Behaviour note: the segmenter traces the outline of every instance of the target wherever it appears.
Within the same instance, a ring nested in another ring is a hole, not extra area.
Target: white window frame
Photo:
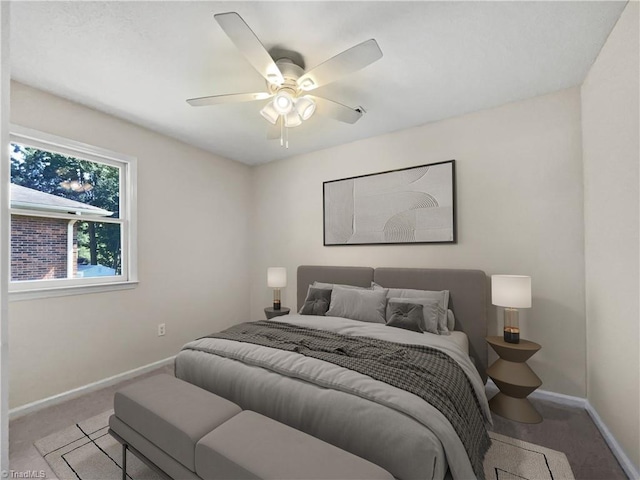
[[[90,161],[120,167],[120,207],[119,218],[109,218],[86,215],[79,215],[60,213],[47,213],[18,208],[10,208],[10,214],[83,221],[90,221],[117,224],[121,226],[122,275],[107,277],[74,278],[20,281],[16,282],[9,281],[9,297],[10,301],[93,293],[133,288],[138,284],[137,265],[137,161],[135,157],[111,151],[58,136],[15,125],[10,125],[10,143],[14,143]]]

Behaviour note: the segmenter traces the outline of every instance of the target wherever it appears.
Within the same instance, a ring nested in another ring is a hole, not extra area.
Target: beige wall
[[[586,78],[582,90],[582,110],[585,199],[585,227],[588,400],[611,431],[637,469],[640,464],[640,431],[639,273],[639,156],[639,29],[639,3],[630,1]]]
[[[546,390],[585,397],[585,339],[583,201],[579,90],[575,88],[549,95],[357,142],[257,167],[253,172],[254,195],[252,313],[254,319],[264,317],[262,309],[271,303],[271,293],[266,284],[267,266],[287,266],[290,283],[283,293],[283,306],[296,307],[295,268],[301,264],[466,268],[480,268],[488,274],[503,273],[532,275],[533,281],[533,308],[521,314],[523,337],[540,343],[543,349],[529,362],[542,379]],[[441,161],[456,158],[457,182],[458,245],[323,247],[322,181]],[[492,308],[490,315],[490,333],[498,335],[503,321]]]
[[[173,355],[189,340],[248,318],[248,237],[250,201],[250,168],[221,158],[123,121],[14,82],[11,94],[11,119],[12,123],[138,157],[138,264],[140,285],[133,290],[16,302],[10,302],[10,400],[13,407],[54,395]],[[166,323],[166,337],[157,337],[158,323]]]
[[[263,317],[262,309],[271,303],[271,292],[266,286],[266,267],[280,265],[288,268],[289,285],[283,293],[283,305],[295,307],[295,267],[300,264],[481,268],[487,273],[527,274],[533,276],[533,309],[522,312],[523,337],[542,343],[543,348],[530,362],[550,391],[587,397],[636,466],[640,463],[639,443],[638,252],[638,3],[631,1],[580,90],[576,88],[253,168],[223,159],[126,122],[13,82],[11,122],[138,157],[139,287],[126,291],[10,303],[11,369],[11,407],[66,391],[175,354],[186,341],[230,324]],[[457,159],[458,245],[323,247],[322,243],[322,181],[439,161]],[[493,308],[490,313],[490,333],[498,334],[502,321]],[[167,323],[167,336],[156,337],[157,323]],[[250,289],[251,305],[245,303]]]

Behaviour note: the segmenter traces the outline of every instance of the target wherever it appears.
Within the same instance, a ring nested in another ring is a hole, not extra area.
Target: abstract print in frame
[[[455,188],[455,160],[330,181],[323,182],[324,246],[389,244],[456,243]]]

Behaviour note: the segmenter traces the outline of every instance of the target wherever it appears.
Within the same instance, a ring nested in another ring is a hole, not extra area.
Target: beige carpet
[[[121,480],[121,445],[108,434],[108,419],[113,411],[108,411],[36,441],[35,446],[49,464],[60,480]],[[563,453],[502,435],[490,433],[493,443],[484,461],[486,480],[575,480],[567,458]],[[131,454],[127,456],[127,474],[133,480],[159,480],[159,476]]]

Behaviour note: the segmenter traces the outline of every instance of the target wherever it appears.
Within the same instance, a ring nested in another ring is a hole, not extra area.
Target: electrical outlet
[[[158,336],[164,336],[166,332],[166,325],[163,323],[158,325]]]

